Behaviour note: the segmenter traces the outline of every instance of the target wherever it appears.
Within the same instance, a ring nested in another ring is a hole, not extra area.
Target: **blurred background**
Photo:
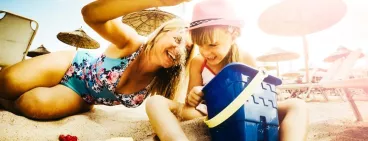
[[[90,0],[35,0],[31,1],[27,0],[0,0],[0,9],[24,16],[33,19],[39,23],[39,28],[29,50],[34,50],[42,45],[51,52],[62,50],[76,49],[58,40],[56,36],[59,32],[72,31],[81,27],[90,37],[94,39],[100,44],[100,48],[89,50],[95,54],[101,53],[109,44],[102,38],[89,27],[84,22],[80,12],[82,7],[92,1]],[[346,7],[346,11],[340,20],[328,27],[320,31],[305,35],[308,44],[309,52],[309,63],[310,67],[316,67],[327,68],[329,64],[322,60],[334,52],[340,47],[345,47],[351,50],[361,48],[365,54],[368,50],[368,17],[368,1],[362,0],[344,0]],[[297,53],[300,57],[294,60],[279,62],[280,70],[280,74],[297,70],[304,68],[303,43],[301,36],[281,36],[267,33],[261,30],[259,21],[262,13],[273,5],[282,2],[282,0],[230,0],[234,5],[239,17],[245,21],[246,25],[242,30],[242,35],[238,41],[240,47],[250,52],[254,57],[258,57],[275,47],[281,48],[288,51]],[[161,10],[167,11],[190,21],[194,4],[201,0],[194,0],[191,2],[172,7],[162,7]],[[354,68],[363,68],[368,67],[367,56],[358,60]],[[324,7],[326,11],[337,10],[333,7]],[[273,63],[265,64],[261,62],[257,62],[261,65],[276,65]]]

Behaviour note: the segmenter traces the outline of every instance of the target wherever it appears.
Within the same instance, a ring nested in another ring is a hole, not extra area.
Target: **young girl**
[[[184,105],[167,99],[160,96],[154,96],[147,101],[146,110],[153,128],[161,140],[165,141],[172,140],[188,140],[180,126],[176,116],[185,120],[189,120],[194,118],[206,116],[207,113],[206,106],[202,104],[203,98],[202,87],[210,81],[226,65],[233,62],[242,62],[250,66],[255,67],[255,62],[249,54],[239,50],[235,42],[240,33],[240,29],[243,24],[240,20],[236,20],[231,6],[224,0],[206,0],[199,3],[194,7],[193,18],[190,27],[190,31],[192,40],[199,48],[200,55],[192,59],[190,65],[188,92]],[[308,117],[307,109],[305,103],[299,100],[290,100],[278,103],[278,111],[280,123],[280,140],[300,141],[305,139],[307,131]]]

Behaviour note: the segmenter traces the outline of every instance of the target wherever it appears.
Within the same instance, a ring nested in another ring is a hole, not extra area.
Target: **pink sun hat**
[[[244,22],[237,17],[234,11],[234,9],[228,1],[229,0],[203,0],[195,5],[193,12],[192,21],[189,30],[190,30],[202,27],[216,25],[226,25],[233,26],[241,28],[244,24]]]

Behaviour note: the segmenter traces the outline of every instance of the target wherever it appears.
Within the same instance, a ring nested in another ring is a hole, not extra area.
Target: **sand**
[[[57,141],[60,134],[69,134],[77,136],[80,141],[109,140],[121,141],[134,139],[135,140],[146,140],[151,139],[155,135],[149,123],[143,106],[133,109],[126,108],[122,106],[116,106],[112,107],[104,106],[96,106],[92,111],[85,113],[69,117],[56,121],[34,121],[11,113],[6,111],[0,110],[0,140],[5,141],[9,140],[14,141],[49,141]],[[344,102],[338,99],[331,102],[308,102],[310,114],[310,124],[308,136],[308,141],[328,141],[332,140],[341,141],[355,141],[368,140],[368,122],[364,122],[356,123],[354,117],[353,113],[347,102]],[[185,132],[192,141],[205,141],[210,140],[208,130],[200,118],[182,123]],[[368,110],[362,109],[368,106],[368,102],[364,101],[356,101],[357,104],[365,121],[368,121]]]

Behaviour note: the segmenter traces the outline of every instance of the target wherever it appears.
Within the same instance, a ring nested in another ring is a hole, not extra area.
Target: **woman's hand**
[[[128,48],[131,51],[126,51],[124,52],[136,51],[139,47],[142,42],[138,39],[142,38],[137,34],[136,30],[131,27],[127,25],[122,23],[121,19],[119,17],[126,15],[130,13],[140,11],[149,8],[155,7],[159,7],[161,3],[160,0],[97,0],[90,3],[83,7],[81,11],[83,16],[84,21],[102,37],[110,42],[120,49]]]
[[[204,94],[203,94],[202,90],[203,86],[196,86],[192,88],[186,98],[186,104],[190,105],[188,106],[196,107],[202,102]]]

